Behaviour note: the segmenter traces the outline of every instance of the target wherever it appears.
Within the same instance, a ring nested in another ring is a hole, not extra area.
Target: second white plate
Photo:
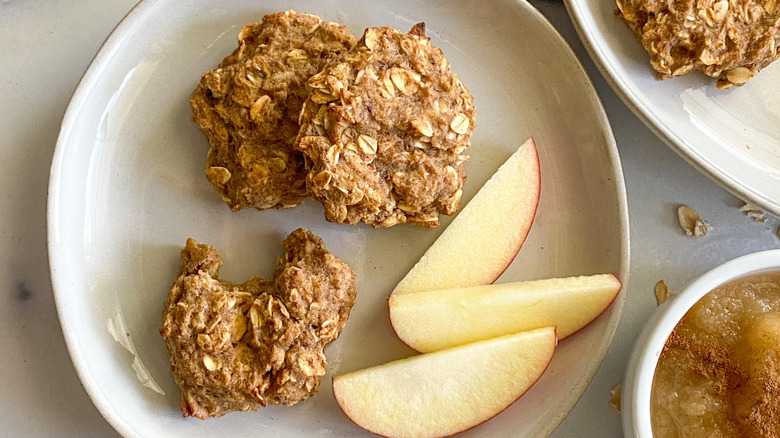
[[[49,204],[50,263],[57,307],[69,351],[83,384],[100,412],[120,433],[128,437],[303,436],[367,436],[339,410],[330,389],[332,376],[414,354],[392,334],[385,298],[446,225],[432,230],[405,225],[387,229],[330,224],[324,220],[321,205],[311,201],[291,210],[230,212],[204,177],[207,143],[191,120],[188,98],[203,72],[210,69],[235,48],[240,27],[269,13],[291,8],[345,24],[359,37],[365,27],[387,25],[406,30],[418,21],[425,21],[433,44],[442,48],[456,71],[475,96],[478,113],[463,200],[464,205],[497,168],[529,135],[536,137],[543,174],[541,200],[535,224],[520,254],[500,281],[612,272],[626,282],[628,273],[628,222],[622,171],[610,127],[592,85],[570,49],[541,14],[523,1],[295,1],[147,0],[140,3],[113,32],[82,79],[65,116],[52,167]],[[255,275],[270,276],[282,237],[297,227],[307,227],[324,238],[329,250],[349,263],[358,274],[358,301],[341,337],[327,347],[328,371],[317,396],[292,407],[274,407],[202,421],[180,417],[180,393],[168,369],[168,357],[159,333],[161,307],[177,271],[179,251],[188,236],[217,247],[224,257],[223,278],[240,282]],[[525,396],[499,416],[465,434],[469,436],[541,436],[551,431],[574,405],[604,357],[621,313],[624,292],[603,316],[580,333],[562,342],[546,375]]]
[[[718,90],[713,79],[699,73],[659,81],[650,66],[648,56],[624,22],[614,15],[615,0],[565,0],[568,11],[589,52],[607,80],[624,101],[656,134],[685,159],[705,174],[742,199],[754,203],[780,217],[780,89],[776,85],[780,80],[780,63],[775,63],[762,71],[742,87],[733,87],[729,90]]]

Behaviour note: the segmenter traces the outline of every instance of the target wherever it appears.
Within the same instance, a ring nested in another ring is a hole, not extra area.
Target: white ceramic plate
[[[394,336],[388,320],[386,296],[444,228],[429,230],[405,225],[387,229],[334,225],[324,220],[321,206],[313,201],[288,211],[245,211],[231,213],[203,176],[207,143],[191,120],[188,99],[200,76],[234,48],[241,25],[290,7],[345,24],[358,36],[366,26],[390,25],[403,30],[424,19],[433,43],[443,49],[464,83],[473,91],[479,111],[463,199],[467,202],[504,160],[531,134],[538,142],[543,175],[543,190],[535,225],[513,265],[499,281],[610,272],[627,281],[629,256],[627,211],[622,172],[612,134],[595,91],[570,49],[544,18],[527,3],[518,1],[470,1],[418,2],[413,0],[343,1],[192,1],[142,1],[120,24],[101,49],[79,85],[64,118],[52,168],[49,204],[50,261],[57,305],[67,344],[82,382],[98,409],[119,432],[127,437],[302,436],[367,436],[341,413],[330,390],[332,376],[413,354]],[[180,393],[168,370],[168,357],[158,332],[161,307],[177,271],[179,250],[189,236],[218,247],[224,259],[223,278],[240,282],[254,275],[270,276],[276,256],[282,253],[281,238],[297,227],[307,227],[323,237],[330,250],[350,264],[358,274],[358,301],[342,336],[327,348],[328,372],[316,397],[292,407],[274,407],[204,421],[180,418]],[[507,434],[537,436],[549,433],[570,410],[597,369],[610,342],[623,304],[623,293],[610,309],[590,327],[561,344],[544,378],[518,402],[496,418],[468,432],[467,436]]]
[[[602,73],[626,104],[663,140],[692,165],[736,195],[780,216],[780,90],[776,85],[780,80],[780,63],[775,63],[762,71],[744,86],[725,90],[718,90],[713,79],[697,72],[682,77],[660,81],[650,66],[647,54],[621,19],[615,17],[615,0],[565,0],[568,11],[583,41]]]

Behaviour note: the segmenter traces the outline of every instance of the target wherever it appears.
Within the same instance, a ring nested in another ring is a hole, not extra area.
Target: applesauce
[[[780,272],[769,272],[746,276],[716,288],[698,301],[683,317],[665,343],[655,372],[651,395],[651,418],[654,437],[780,437]]]

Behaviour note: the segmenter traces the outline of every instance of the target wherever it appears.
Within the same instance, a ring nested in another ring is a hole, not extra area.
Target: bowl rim
[[[712,269],[688,284],[683,291],[665,303],[661,304],[645,325],[634,346],[626,371],[622,392],[622,419],[624,436],[628,438],[653,438],[650,411],[650,395],[655,369],[666,340],[679,321],[696,302],[715,288],[730,281],[752,274],[780,268],[780,248],[752,253],[735,258]]]

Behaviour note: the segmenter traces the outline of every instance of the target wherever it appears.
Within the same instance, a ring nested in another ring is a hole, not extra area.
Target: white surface
[[[651,413],[651,389],[657,363],[668,337],[688,310],[706,294],[716,288],[735,279],[762,271],[780,269],[780,250],[770,250],[747,255],[734,259],[715,268],[695,280],[677,295],[662,304],[650,319],[637,340],[629,361],[623,388],[623,428],[626,436],[641,438],[652,438]]]
[[[98,1],[29,0],[4,3],[0,7],[0,53],[5,61],[0,64],[0,93],[4,109],[0,114],[0,188],[4,209],[0,219],[0,283],[3,293],[0,303],[0,348],[8,365],[0,377],[0,430],[9,437],[105,437],[118,436],[95,409],[80,384],[67,353],[61,334],[52,296],[47,264],[45,213],[49,167],[62,116],[75,85],[106,36],[133,4],[134,0]],[[653,285],[663,277],[674,292],[705,271],[736,256],[763,249],[780,248],[775,218],[762,225],[737,212],[741,202],[690,167],[651,133],[616,96],[590,60],[578,38],[561,2],[538,0],[533,2],[553,23],[574,48],[596,86],[613,125],[625,172],[631,221],[632,247],[632,275],[619,328],[601,367],[577,405],[552,436],[557,437],[622,437],[620,415],[608,404],[609,390],[622,380],[629,352],[643,324],[656,307]],[[684,202],[695,208],[716,227],[707,236],[696,241],[683,235],[676,222],[676,206]]]
[[[682,156],[731,191],[776,214],[780,214],[780,90],[776,85],[780,79],[780,64],[774,63],[760,72],[744,86],[725,90],[718,90],[713,79],[697,72],[677,78],[659,81],[649,64],[648,55],[622,20],[615,17],[615,2],[602,0],[566,0],[566,4],[581,35],[586,39],[589,50],[625,102]]]
[[[541,15],[526,3],[496,1],[480,16],[448,8],[454,4],[378,3],[267,2],[259,9],[255,1],[237,2],[225,9],[221,1],[194,1],[186,8],[172,0],[144,2],[131,12],[106,43],[81,82],[66,113],[52,168],[49,208],[50,262],[57,306],[70,352],[84,385],[101,412],[123,435],[144,437],[238,435],[253,429],[276,436],[362,436],[367,435],[340,413],[330,389],[330,377],[413,354],[392,333],[387,314],[387,295],[442,231],[403,226],[386,229],[341,226],[325,222],[321,207],[312,201],[291,210],[231,213],[203,177],[206,141],[191,121],[188,97],[201,75],[235,47],[242,23],[288,7],[342,22],[359,35],[366,25],[412,26],[412,16],[426,17],[426,27],[433,44],[442,48],[462,81],[472,90],[480,109],[464,189],[465,203],[530,134],[535,138],[542,168],[542,193],[535,224],[518,256],[499,281],[507,281],[611,272],[627,280],[628,234],[623,181],[612,136],[595,93],[574,56]],[[312,230],[358,273],[358,301],[342,336],[325,350],[329,357],[328,373],[316,396],[291,408],[270,407],[257,412],[200,422],[180,417],[180,394],[169,371],[168,356],[159,335],[160,309],[177,269],[179,249],[190,235],[223,251],[223,278],[242,281],[258,273],[267,277],[280,250],[280,238],[301,225]],[[600,319],[558,347],[552,364],[537,385],[503,414],[466,435],[487,436],[509,430],[535,436],[552,430],[573,406],[600,363],[617,324],[624,297],[622,293]],[[544,87],[534,82],[534,77],[545,77]]]

